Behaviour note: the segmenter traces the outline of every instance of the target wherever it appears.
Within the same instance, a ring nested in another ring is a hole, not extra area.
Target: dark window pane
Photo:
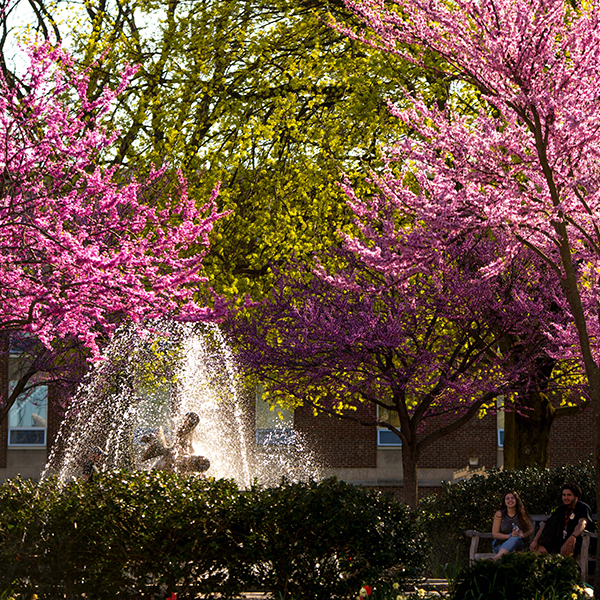
[[[380,429],[378,432],[378,446],[401,446],[402,442],[399,436],[397,436],[394,432],[387,430]]]
[[[9,445],[45,446],[45,429],[11,429],[9,432]]]

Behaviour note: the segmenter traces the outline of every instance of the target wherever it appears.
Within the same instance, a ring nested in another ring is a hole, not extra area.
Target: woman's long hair
[[[500,510],[503,517],[507,514],[507,509],[505,501],[507,495],[511,494],[515,497],[516,503],[516,513],[520,529],[523,531],[527,531],[532,523],[531,519],[520,498],[517,492],[513,490],[507,490],[502,497],[502,506]]]

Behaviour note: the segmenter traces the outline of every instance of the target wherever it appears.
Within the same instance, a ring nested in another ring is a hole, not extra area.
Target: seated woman
[[[526,544],[525,541],[533,533],[534,527],[532,522],[518,494],[514,491],[510,491],[505,494],[504,499],[503,507],[495,513],[493,523],[492,532],[494,540],[493,543],[493,550],[495,554],[494,560],[498,560],[503,555],[509,552],[518,551],[524,549]]]

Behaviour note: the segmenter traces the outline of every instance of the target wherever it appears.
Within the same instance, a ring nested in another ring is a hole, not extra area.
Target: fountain
[[[244,390],[241,377],[231,350],[218,326],[159,322],[145,328],[125,328],[117,332],[104,354],[77,393],[70,409],[63,421],[42,477],[54,474],[63,482],[79,477],[89,459],[90,448],[101,448],[104,453],[99,470],[163,469],[185,473],[201,473],[210,478],[234,478],[240,487],[248,487],[254,482],[265,485],[277,484],[282,478],[294,481],[320,479],[320,466],[300,435],[295,433],[291,444],[254,444],[253,399]]]

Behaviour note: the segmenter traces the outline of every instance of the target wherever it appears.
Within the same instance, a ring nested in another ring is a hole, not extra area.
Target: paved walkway
[[[447,592],[448,587],[446,579],[429,579],[418,585],[416,589],[423,589],[429,592]],[[254,592],[246,592],[237,600],[274,600],[274,596],[270,593]]]

